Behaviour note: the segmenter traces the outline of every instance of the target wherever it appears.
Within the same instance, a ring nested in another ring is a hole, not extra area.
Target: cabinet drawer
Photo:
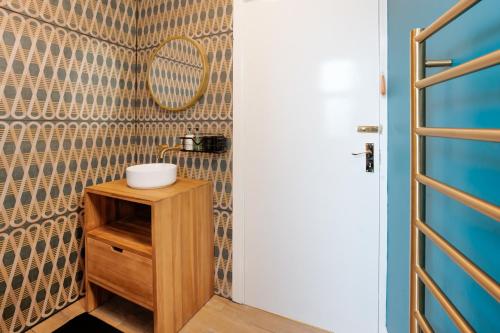
[[[86,244],[86,252],[87,274],[89,281],[149,309],[153,309],[153,278],[152,263],[151,259],[113,246],[99,240],[88,237]]]

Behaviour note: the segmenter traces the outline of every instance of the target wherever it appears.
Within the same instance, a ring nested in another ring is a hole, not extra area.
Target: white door
[[[244,303],[338,333],[378,332],[379,193],[379,157],[376,153],[375,173],[365,172],[365,157],[351,154],[364,151],[365,143],[373,143],[379,150],[379,134],[358,134],[357,125],[379,125],[379,51],[378,0],[235,0],[235,175],[235,215],[244,226]]]

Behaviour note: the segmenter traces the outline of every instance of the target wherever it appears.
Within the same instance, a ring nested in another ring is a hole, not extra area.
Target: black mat
[[[78,316],[71,320],[61,327],[52,333],[122,333],[121,331],[113,327],[93,316],[87,313],[85,313]]]

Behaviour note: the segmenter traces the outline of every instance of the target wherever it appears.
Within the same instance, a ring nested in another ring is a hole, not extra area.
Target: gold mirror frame
[[[209,77],[209,67],[208,56],[203,47],[200,43],[191,38],[184,36],[172,36],[174,37],[169,37],[158,46],[153,53],[150,58],[148,63],[147,80],[147,84],[149,92],[156,104],[160,106],[163,109],[169,111],[183,111],[188,109],[195,105],[199,100],[205,93],[207,89],[208,85]],[[201,83],[196,93],[191,100],[190,100],[184,105],[180,107],[173,108],[163,104],[158,98],[154,95],[150,80],[150,73],[152,69],[152,65],[155,60],[157,55],[160,51],[165,45],[174,40],[183,40],[193,45],[199,52],[203,68],[202,77]]]

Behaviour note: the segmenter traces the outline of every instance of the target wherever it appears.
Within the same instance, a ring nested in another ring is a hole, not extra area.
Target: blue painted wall
[[[389,57],[388,90],[389,112],[388,261],[387,323],[389,333],[408,332],[409,322],[408,310],[409,298],[409,175],[410,164],[409,127],[409,35],[412,28],[425,27],[454,4],[456,0],[388,0]],[[428,126],[500,128],[500,65],[480,73],[476,73],[429,89],[427,97]],[[428,139],[428,175],[494,203],[500,205],[500,144],[443,139]],[[500,278],[500,227],[498,223],[429,189],[427,196],[427,222],[499,282]],[[500,48],[500,0],[484,0],[427,42],[428,59],[453,58],[457,64]],[[428,243],[426,257],[427,270],[478,332],[500,332],[500,305],[485,292],[445,255]],[[429,293],[426,297],[426,315],[437,332],[456,332],[454,325]]]

